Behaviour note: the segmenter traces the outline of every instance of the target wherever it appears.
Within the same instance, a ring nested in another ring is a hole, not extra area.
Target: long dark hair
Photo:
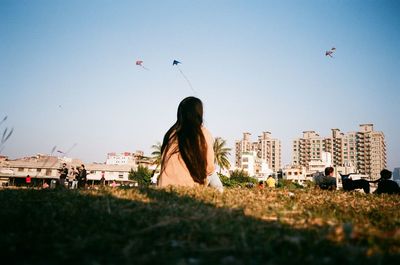
[[[187,97],[180,102],[177,113],[177,121],[167,132],[164,137],[161,149],[162,158],[161,161],[161,174],[165,167],[165,163],[167,162],[171,155],[179,152],[194,181],[201,184],[204,184],[206,177],[207,160],[206,145],[206,141],[201,128],[203,121],[203,106],[201,100],[195,97]],[[171,151],[169,156],[167,158],[167,154],[172,144],[176,139],[179,147]]]

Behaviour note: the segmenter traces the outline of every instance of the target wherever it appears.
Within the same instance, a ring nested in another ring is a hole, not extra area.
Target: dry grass
[[[113,189],[80,191],[0,190],[1,211],[0,216],[0,253],[4,260],[20,264],[213,264],[283,264],[301,262],[312,264],[397,264],[400,257],[400,196],[378,195],[358,193],[331,192],[312,189],[291,190],[228,189],[222,194],[208,188],[199,188],[193,189],[181,188]]]

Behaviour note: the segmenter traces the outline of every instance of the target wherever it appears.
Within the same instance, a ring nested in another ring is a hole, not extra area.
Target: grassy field
[[[2,264],[286,264],[300,263],[309,264],[400,264],[400,196],[364,194],[358,192],[346,193],[339,191],[330,192],[313,189],[288,190],[284,189],[269,190],[249,189],[227,189],[222,195],[209,188],[200,188],[195,189],[175,188],[160,189],[150,188],[88,190],[84,191],[8,189],[0,190],[0,255]]]

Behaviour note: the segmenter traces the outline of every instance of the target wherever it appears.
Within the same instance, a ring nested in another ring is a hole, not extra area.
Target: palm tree
[[[215,156],[214,161],[219,167],[220,168],[219,172],[220,174],[223,169],[229,169],[230,167],[230,163],[228,159],[228,157],[230,154],[231,148],[225,147],[226,145],[226,140],[225,140],[220,137],[216,137],[213,146],[213,148]]]
[[[155,143],[157,144],[152,145],[152,149],[154,150],[151,154],[152,156],[152,158],[158,167],[159,163],[160,165],[161,159],[161,143],[159,142]]]

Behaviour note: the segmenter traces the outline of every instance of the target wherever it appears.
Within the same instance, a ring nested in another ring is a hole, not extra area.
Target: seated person
[[[373,182],[378,182],[378,187],[375,191],[374,193],[379,194],[385,193],[390,194],[400,194],[400,189],[398,184],[394,181],[390,180],[391,176],[392,176],[392,172],[386,169],[384,169],[380,172],[381,178]]]
[[[350,176],[350,175],[354,173],[349,173],[351,174],[345,175],[340,174],[342,181],[343,190],[346,191],[351,191],[357,189],[363,189],[365,193],[370,193],[370,190],[369,181],[362,179],[353,180]]]
[[[267,180],[267,186],[270,188],[274,188],[276,184],[276,182],[275,178],[274,178],[270,175]]]
[[[178,186],[195,187],[200,185],[213,187],[223,193],[223,185],[215,171],[213,144],[214,140],[211,134],[203,125],[203,105],[200,99],[193,97],[188,97],[181,101],[178,107],[177,120],[173,126],[167,131],[164,137],[161,149],[161,169],[158,181],[158,186],[163,187],[171,185]]]
[[[264,187],[264,181],[259,181],[258,187],[259,189],[263,189]]]
[[[322,189],[327,190],[332,190],[336,189],[336,178],[333,177],[334,170],[333,167],[328,167],[326,168],[325,169],[325,175],[321,177],[316,177],[315,180],[316,184]]]

